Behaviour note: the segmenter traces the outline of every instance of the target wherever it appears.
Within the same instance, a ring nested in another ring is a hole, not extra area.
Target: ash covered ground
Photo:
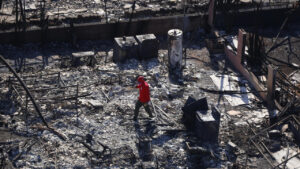
[[[23,6],[27,24],[39,26],[35,23],[40,20],[42,15],[44,19],[49,20],[48,25],[57,25],[73,23],[100,22],[108,22],[112,23],[127,20],[130,18],[146,18],[160,16],[169,16],[179,14],[197,13],[206,8],[208,1],[202,0],[198,0],[188,1],[184,3],[180,1],[172,0],[153,0],[149,1],[141,0],[136,1],[130,0],[114,0],[110,1],[98,0],[49,0],[44,3],[42,1],[34,0],[26,0],[21,2]],[[15,1],[3,0],[0,18],[3,24],[10,24],[14,23],[16,18]],[[4,26],[3,29],[7,29]],[[134,11],[133,8],[133,3],[134,5]]]
[[[3,65],[1,69],[1,117],[4,121],[1,130],[1,165],[19,168],[187,168],[206,168],[210,167],[223,168],[243,168],[247,166],[253,168],[268,168],[267,162],[249,142],[248,138],[258,131],[268,126],[268,111],[254,95],[251,103],[232,106],[227,95],[207,92],[200,88],[218,90],[212,79],[225,76],[238,86],[243,86],[250,90],[248,82],[230,68],[224,59],[224,55],[210,55],[204,41],[205,34],[200,30],[189,34],[196,39],[183,44],[187,50],[187,60],[183,75],[183,85],[171,83],[168,76],[166,38],[159,37],[160,45],[158,58],[141,61],[133,59],[117,64],[112,62],[113,46],[111,41],[80,41],[76,50],[68,43],[52,43],[41,46],[37,44],[26,44],[22,46],[2,45],[0,51],[21,75],[38,103],[48,124],[61,134],[61,137],[45,128],[30,102],[26,110],[26,96],[23,89],[15,83],[11,83],[19,93],[13,92],[7,81],[14,81],[13,77]],[[217,143],[204,142],[198,139],[194,132],[187,130],[181,121],[183,113],[181,109],[190,95],[197,98],[206,97],[209,104],[215,105],[219,110],[221,115],[219,135]],[[156,112],[154,119],[149,119],[147,113],[141,108],[138,122],[133,122],[133,112],[138,93],[133,87],[136,83],[136,79],[139,75],[143,75],[151,87],[152,112]],[[71,67],[68,61],[73,52],[94,51],[97,64],[93,67],[87,66]],[[141,141],[150,140],[152,152],[150,160],[145,160],[145,148],[141,147]],[[294,144],[286,145],[284,139],[294,141],[290,133],[282,140],[281,147],[294,147]],[[193,147],[194,151],[188,148],[186,143]],[[60,71],[60,81],[56,76]],[[239,78],[237,83],[235,76]],[[74,96],[80,97],[75,100]],[[26,65],[21,67],[22,63]]]

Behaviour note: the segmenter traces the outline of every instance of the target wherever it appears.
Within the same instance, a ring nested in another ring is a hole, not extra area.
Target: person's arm
[[[141,86],[141,84],[139,84],[135,87],[138,88],[142,87]]]

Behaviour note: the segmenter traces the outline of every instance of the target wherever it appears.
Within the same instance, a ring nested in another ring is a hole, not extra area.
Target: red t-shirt
[[[146,103],[150,101],[150,93],[149,86],[147,82],[144,81],[142,82],[136,87],[139,88],[139,95],[140,93],[139,97],[139,101],[143,103]]]

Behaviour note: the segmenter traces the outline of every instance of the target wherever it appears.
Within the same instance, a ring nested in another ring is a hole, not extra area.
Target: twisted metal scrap
[[[0,55],[0,61],[2,61],[7,68],[12,72],[26,92],[26,93],[29,97],[35,108],[39,116],[46,127],[47,128],[40,127],[38,128],[45,130],[47,130],[58,136],[61,139],[65,141],[66,139],[66,137],[60,133],[55,130],[54,128],[50,127],[44,118],[38,106],[26,85],[23,81],[18,75],[16,72],[3,57],[4,56]]]
[[[23,81],[18,75],[16,72],[3,57],[4,56],[0,55],[0,59],[4,64],[14,75],[20,83],[26,92],[34,106],[39,116],[46,127],[49,128],[48,124],[47,123],[42,115],[40,110],[37,104],[36,103],[35,99],[34,99],[26,85]]]

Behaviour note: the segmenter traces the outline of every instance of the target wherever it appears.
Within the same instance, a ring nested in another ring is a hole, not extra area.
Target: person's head
[[[145,82],[144,81],[144,77],[143,76],[139,76],[137,80],[139,83]]]

